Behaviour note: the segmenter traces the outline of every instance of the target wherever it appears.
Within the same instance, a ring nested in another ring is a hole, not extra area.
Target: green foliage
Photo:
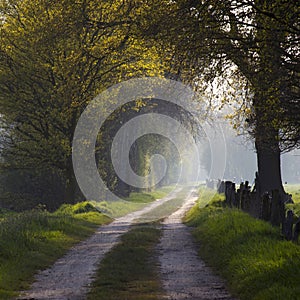
[[[88,296],[88,299],[104,299],[109,300],[118,299],[139,300],[162,299],[162,288],[160,284],[156,262],[153,255],[155,247],[159,240],[161,231],[154,226],[138,226],[122,236],[121,243],[114,247],[106,256],[102,261],[100,267],[97,272],[96,279]]]
[[[85,202],[80,202],[74,205],[67,204],[63,204],[56,212],[58,214],[62,213],[63,214],[71,214],[69,215],[76,214],[92,212],[99,212],[99,211],[92,203],[88,201],[83,201]]]
[[[136,156],[132,161],[136,161],[137,167],[136,165],[135,171],[141,176],[147,176],[151,167],[151,159],[152,155],[156,154],[160,154],[166,159],[166,163],[168,167],[166,170],[166,174],[160,182],[161,185],[168,185],[173,183],[177,181],[178,172],[180,159],[178,155],[177,151],[174,146],[167,138],[160,135],[154,134],[148,134],[142,137],[141,137],[135,142],[137,147],[136,153],[137,152]],[[144,111],[156,112],[159,113],[164,110],[164,104],[159,102],[153,103],[151,108],[151,102],[149,102],[147,107],[145,107]],[[184,116],[180,115],[181,113],[179,109],[175,108],[169,103],[167,103],[168,109],[168,113],[172,114],[173,118],[180,118],[183,123]],[[145,182],[147,191],[152,191],[152,186],[158,181],[153,172],[152,178],[148,178]],[[188,127],[188,124],[191,120],[185,121],[185,123]],[[155,167],[159,169],[159,166]]]
[[[190,211],[186,218],[186,222],[191,226],[195,227],[193,233],[197,241],[202,242],[198,252],[204,260],[221,274],[225,278],[230,289],[239,299],[259,299],[263,300],[272,299],[297,299],[300,292],[299,284],[300,268],[300,247],[290,242],[283,241],[278,228],[273,227],[268,223],[252,218],[247,214],[235,209],[223,208],[219,205],[212,204],[203,208],[197,205]]]
[[[76,184],[73,172],[71,155],[73,135],[79,116],[90,101],[101,92],[112,85],[133,77],[144,76],[161,76],[165,69],[163,62],[154,44],[136,34],[137,25],[149,9],[147,5],[137,2],[133,4],[117,0],[111,2],[90,0],[49,2],[45,0],[28,0],[11,2],[5,0],[0,3],[1,22],[0,27],[0,96],[1,128],[4,128],[4,147],[2,155],[9,166],[34,169],[45,169],[54,171],[60,177],[65,188],[64,200],[68,203],[75,203],[74,196]],[[115,182],[116,178],[110,169],[108,160],[104,160],[97,165],[109,173],[107,181]],[[112,99],[106,99],[102,111],[106,109]],[[107,136],[111,133],[109,127]],[[105,139],[102,143],[110,142]]]
[[[110,219],[102,214],[90,209],[91,205],[84,204],[76,207],[61,208],[58,212],[53,213],[49,213],[41,209],[37,209],[21,213],[9,213],[2,216],[2,221],[0,221],[0,238],[1,242],[0,249],[0,299],[8,299],[15,295],[17,291],[27,288],[32,280],[35,272],[52,264],[55,260],[61,256],[72,246],[76,243],[92,234],[98,225],[110,222]],[[87,213],[79,213],[79,208],[86,208]]]

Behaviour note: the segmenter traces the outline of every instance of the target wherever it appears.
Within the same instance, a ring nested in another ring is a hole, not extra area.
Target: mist
[[[202,131],[205,133],[197,138],[197,143],[200,166],[195,165],[196,158],[187,153],[183,159],[186,160],[185,169],[181,169],[181,183],[200,181],[205,181],[206,179],[223,180],[229,180],[238,183],[248,180],[250,184],[254,184],[255,173],[257,170],[257,162],[256,153],[253,140],[247,134],[239,135],[226,120],[222,120],[221,124],[217,122],[213,125],[209,125],[203,126]],[[284,184],[295,184],[300,183],[300,149],[282,154],[281,159],[281,163],[282,179]],[[169,161],[172,165],[179,163],[174,161]],[[176,169],[173,165],[172,170]]]

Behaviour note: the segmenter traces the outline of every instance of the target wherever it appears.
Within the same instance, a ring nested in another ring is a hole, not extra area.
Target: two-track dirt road
[[[65,256],[60,259],[51,267],[38,273],[30,290],[21,292],[19,299],[39,299],[64,300],[68,299],[73,300],[85,299],[94,275],[99,265],[107,252],[118,243],[121,235],[127,232],[135,221],[167,201],[172,201],[179,191],[179,188],[165,198],[155,201],[141,210],[117,219],[108,225],[102,226],[91,237],[72,248]],[[166,295],[165,299],[174,299],[178,300],[187,299],[232,299],[227,292],[221,279],[213,275],[209,269],[205,266],[204,262],[199,259],[189,229],[181,223],[181,219],[184,214],[195,202],[197,198],[192,196],[187,196],[182,207],[163,221],[163,234],[160,242],[157,248],[158,259],[159,259],[163,285],[165,289]]]

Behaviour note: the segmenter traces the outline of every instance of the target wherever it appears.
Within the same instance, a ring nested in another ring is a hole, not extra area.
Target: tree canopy
[[[297,2],[280,0],[272,1],[261,0],[249,1],[245,0],[233,1],[173,1],[165,12],[161,12],[161,18],[156,24],[161,30],[149,31],[151,36],[167,41],[174,50],[174,59],[177,63],[179,79],[196,84],[199,79],[212,80],[218,76],[227,76],[229,70],[244,79],[244,89],[248,89],[250,97],[246,106],[251,109],[237,112],[241,114],[247,114],[245,126],[254,137],[258,156],[258,169],[261,179],[262,191],[270,190],[276,188],[282,189],[280,170],[280,151],[288,150],[299,146],[299,117],[300,113],[299,98],[299,9]]]
[[[58,171],[67,183],[66,198],[74,198],[75,181],[72,169],[71,155],[73,134],[78,118],[90,100],[107,87],[131,77],[161,75],[164,69],[163,62],[153,45],[131,33],[140,15],[141,5],[117,1],[52,1],[41,0],[31,1],[3,1],[1,7],[1,13],[3,20],[1,24],[0,69],[0,109],[2,118],[5,148],[3,154],[10,166],[34,169],[46,169]]]
[[[239,81],[239,88],[247,92],[242,92],[243,104],[235,114],[244,116],[242,125],[254,138],[258,160],[258,170],[262,192],[276,188],[282,189],[280,169],[280,153],[300,146],[299,55],[299,6],[296,1],[276,0],[272,1],[264,0],[187,1],[177,0],[131,1],[111,0],[107,1],[85,0],[74,1],[68,0],[57,1],[41,0],[3,0],[0,5],[0,102],[2,143],[1,152],[8,167],[53,171],[62,178],[65,186],[65,199],[69,202],[73,201],[76,187],[71,158],[73,136],[77,121],[86,106],[97,94],[116,83],[138,76],[162,76],[187,82],[195,88],[202,89],[203,83],[212,82],[217,78],[233,76]],[[110,163],[105,162],[108,143],[113,132],[118,129],[117,122],[128,119],[137,112],[145,112],[154,107],[134,103],[123,108],[126,116],[120,116],[117,111],[107,122],[106,132],[99,136],[98,151],[99,165],[111,186],[118,186],[118,179],[113,175]],[[162,105],[161,109],[189,123],[192,119],[172,107]],[[160,143],[159,139],[152,137],[153,143]],[[139,165],[134,169],[139,173]],[[141,164],[145,169],[147,164]]]

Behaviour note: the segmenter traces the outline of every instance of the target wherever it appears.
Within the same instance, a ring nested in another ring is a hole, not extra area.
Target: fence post
[[[278,190],[273,190],[272,193],[271,211],[271,224],[275,226],[280,226],[281,222],[280,218],[281,212],[280,214],[281,206],[281,202],[280,195]]]
[[[225,184],[225,201],[226,205],[230,207],[231,205],[231,186],[232,182],[228,181],[226,181]]]
[[[282,225],[282,232],[285,238],[289,241],[293,239],[293,222],[294,214],[292,210],[288,210],[286,218],[283,220]]]
[[[264,193],[262,197],[262,205],[261,216],[262,220],[269,221],[270,221],[271,217],[271,197],[269,193]]]

